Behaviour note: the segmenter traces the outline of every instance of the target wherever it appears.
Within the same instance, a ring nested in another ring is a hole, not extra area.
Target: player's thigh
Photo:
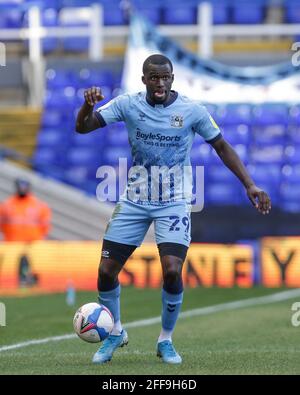
[[[118,203],[107,226],[104,237],[104,239],[123,244],[128,245],[140,246],[150,226],[152,221],[146,209],[142,206],[124,201]]]
[[[173,205],[162,208],[156,213],[156,217],[154,221],[156,242],[158,245],[162,243],[173,243],[182,244],[188,247],[190,245],[191,237],[190,206],[184,203],[180,204],[178,203]]]

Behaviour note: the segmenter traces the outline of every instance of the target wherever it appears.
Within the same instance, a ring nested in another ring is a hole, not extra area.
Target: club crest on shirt
[[[171,125],[172,127],[181,128],[183,125],[183,116],[179,115],[172,115],[171,118]]]
[[[139,112],[139,116],[138,120],[141,121],[145,121],[145,119],[146,115],[142,112]]]

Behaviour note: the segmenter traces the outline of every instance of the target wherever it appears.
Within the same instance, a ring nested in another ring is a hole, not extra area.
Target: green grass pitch
[[[99,345],[86,343],[77,338],[32,345],[4,351],[3,346],[72,333],[72,320],[76,309],[82,304],[96,300],[96,293],[81,292],[77,294],[75,307],[68,307],[65,302],[65,295],[61,294],[16,298],[0,298],[6,307],[6,327],[0,327],[0,374],[47,374],[62,375],[66,374],[87,375],[164,375],[261,374],[300,374],[300,327],[294,327],[291,322],[292,313],[291,308],[293,303],[300,300],[300,295],[281,302],[245,307],[234,310],[223,311],[186,318],[179,318],[173,338],[176,348],[183,358],[182,365],[172,366],[164,364],[156,356],[155,347],[160,328],[160,324],[128,328],[129,340],[128,346],[116,351],[112,361],[104,365],[92,365],[91,358]],[[196,288],[198,289],[186,289],[182,311],[238,300],[254,298],[279,292],[284,290],[259,288],[245,289]],[[123,287],[122,292],[121,305],[123,323],[160,316],[161,307],[160,290],[142,290]]]

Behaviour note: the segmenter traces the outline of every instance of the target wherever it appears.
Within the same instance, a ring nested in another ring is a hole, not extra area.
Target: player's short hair
[[[150,64],[157,65],[164,65],[169,64],[172,72],[173,72],[173,66],[171,62],[166,56],[159,54],[155,54],[150,56],[144,61],[143,66],[143,74],[145,74],[148,70],[148,68]]]

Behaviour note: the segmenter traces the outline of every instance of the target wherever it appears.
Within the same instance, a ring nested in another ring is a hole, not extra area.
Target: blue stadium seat
[[[143,0],[133,0],[132,2],[138,12],[143,16],[148,19],[151,23],[156,24],[160,24],[162,21],[162,12],[161,8],[162,4],[160,0],[152,0],[148,3]]]
[[[105,165],[118,166],[120,157],[121,158],[128,158],[130,155],[130,151],[128,147],[106,147],[106,148],[103,153],[102,158],[102,164]]]
[[[76,52],[87,52],[89,48],[89,38],[87,37],[79,36],[77,37],[73,37],[69,38],[67,37],[62,39],[63,43],[63,47],[65,51]],[[86,23],[71,23],[67,25],[61,25],[61,27],[67,26],[77,28],[90,26]]]
[[[119,123],[116,124],[108,126],[108,130],[106,131],[105,132],[107,145],[108,144],[111,146],[117,146],[129,148],[128,137],[128,132],[123,124]]]
[[[285,159],[286,163],[291,165],[300,164],[300,145],[288,145],[285,149]]]
[[[122,25],[126,24],[126,17],[124,17],[124,14],[120,6],[120,1],[118,0],[102,0],[98,1],[103,5],[103,11],[104,25]]]
[[[251,109],[251,105],[247,104],[229,104],[227,105],[223,105],[219,106],[214,115],[216,122],[221,126],[225,125],[242,124],[246,124],[246,125],[251,123],[252,116]]]
[[[36,150],[33,156],[33,167],[38,168],[49,165],[57,164],[59,163],[56,151],[50,148],[41,148]]]
[[[182,5],[182,1],[170,0],[164,0],[162,8],[163,16],[163,20],[164,24],[195,24],[197,20],[197,10],[195,4],[191,1],[186,1]]]
[[[222,166],[221,164],[211,164],[207,166],[203,165],[205,166],[205,179],[210,183],[220,182],[227,183],[227,182],[232,184],[236,182],[237,184],[238,182],[236,177],[226,166]]]
[[[255,164],[252,164],[247,166],[248,170],[250,174],[258,184],[263,183],[270,183],[276,186],[279,186],[280,180],[281,182],[282,172],[281,165],[277,163],[267,163],[265,164],[259,163]]]
[[[23,14],[22,10],[16,7],[11,8],[7,6],[7,7],[0,9],[0,28],[21,28],[22,26]],[[0,6],[1,8],[1,4],[0,2]]]
[[[39,148],[42,147],[55,148],[60,146],[66,144],[66,139],[65,139],[63,134],[57,129],[48,129],[50,130],[44,129],[46,130],[40,130],[40,131],[37,137],[37,144]]]
[[[72,183],[81,183],[87,181],[87,180],[89,176],[89,168],[86,166],[72,166],[74,167],[69,167],[69,168],[65,170],[64,175],[67,182]]]
[[[300,184],[295,182],[283,182],[281,186],[280,191],[281,201],[282,199],[284,209],[288,211],[300,212],[300,198],[299,200],[300,192]]]
[[[233,23],[238,24],[258,24],[263,23],[264,19],[264,1],[258,0],[252,0],[250,3],[242,0],[234,0],[232,7],[232,17]]]
[[[289,123],[291,124],[300,125],[300,104],[292,106],[291,106],[289,110]],[[300,42],[300,39],[299,40]]]
[[[300,162],[299,164],[291,165],[289,165],[287,164],[282,167],[282,178],[283,182],[290,182],[288,183],[294,182],[299,184],[300,186]]]
[[[221,128],[221,132],[226,140],[227,141],[231,144],[233,145],[242,144],[246,146],[249,144],[250,138],[250,136],[249,125],[240,124],[238,125],[234,125],[228,126],[228,125]]]
[[[300,23],[300,12],[299,1],[297,0],[286,0],[285,9],[285,18],[286,22],[291,23]]]
[[[267,145],[259,146],[252,146],[250,150],[250,155],[251,163],[257,164],[270,163],[282,164],[284,159],[284,148],[281,144],[277,144],[273,145],[265,144]]]
[[[95,143],[95,133],[97,133],[98,132],[93,132],[86,134],[81,134],[74,132],[73,134],[72,132],[71,141],[73,146],[76,147],[85,147],[83,146],[93,147]]]
[[[222,205],[226,204],[231,205],[239,204],[242,199],[242,189],[240,188],[236,189],[236,184],[220,183],[215,183],[206,185],[205,190],[205,203],[217,205]]]
[[[193,146],[191,150],[191,156],[190,154],[192,166],[193,165],[207,165],[212,162],[212,149],[210,145],[206,143],[203,143],[203,139],[200,139],[200,136],[198,140],[197,137]]]
[[[115,84],[115,79],[113,74],[108,70],[97,70],[85,68],[85,69],[80,70],[79,74],[75,78],[74,83],[78,87],[87,88],[85,87],[93,86],[108,87],[112,88]]]
[[[69,85],[73,85],[73,81],[72,74],[69,70],[59,69],[47,69],[45,75],[46,73],[46,81],[47,89],[51,89],[64,88],[64,87]]]
[[[46,108],[60,108],[63,104],[65,108],[65,111],[70,110],[70,108],[74,107],[78,104],[77,100],[77,96],[75,96],[75,91],[74,87],[70,86],[64,87],[66,88],[47,91],[46,90],[45,104]]]
[[[100,164],[102,155],[100,150],[95,150],[94,147],[71,147],[68,151],[66,155],[65,162],[67,167],[74,166],[85,166],[96,167]]]
[[[62,125],[63,121],[63,115],[60,110],[61,109],[50,109],[43,112],[41,122],[41,126],[46,128],[47,127],[51,128],[52,127],[58,127]]]
[[[275,144],[280,144],[285,145],[286,139],[286,128],[284,125],[278,124],[280,125],[274,125],[262,126],[258,127],[254,126],[252,129],[252,133],[253,141],[254,139],[256,145]]]
[[[288,109],[286,105],[282,103],[278,104],[265,104],[254,106],[253,111],[253,125],[266,125],[279,124],[286,125],[288,122]]]

